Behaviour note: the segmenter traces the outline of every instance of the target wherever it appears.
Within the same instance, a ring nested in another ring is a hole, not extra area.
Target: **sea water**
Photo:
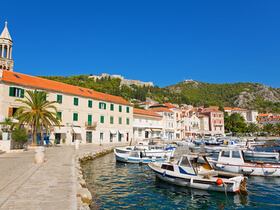
[[[93,198],[91,204],[91,209],[244,209],[280,209],[280,178],[256,177],[249,177],[247,184],[248,195],[208,191],[188,188],[169,184],[155,178],[155,174],[151,171],[147,165],[129,164],[116,162],[113,152],[91,161],[82,164],[83,173],[88,187],[92,194]],[[186,147],[178,147],[176,151],[177,158],[182,154],[186,153]]]

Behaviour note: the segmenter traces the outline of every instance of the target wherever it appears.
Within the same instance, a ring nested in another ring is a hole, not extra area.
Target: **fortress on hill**
[[[109,77],[114,78],[120,78],[121,80],[121,85],[125,84],[126,85],[128,86],[133,84],[139,86],[154,86],[153,83],[154,82],[143,82],[139,80],[125,79],[123,76],[119,75],[111,75],[104,73],[103,72],[101,76],[95,75],[89,76],[89,78],[99,79],[107,77],[111,76]]]

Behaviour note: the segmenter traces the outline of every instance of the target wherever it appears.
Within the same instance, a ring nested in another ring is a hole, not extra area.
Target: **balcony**
[[[94,130],[97,126],[97,122],[87,121],[86,120],[85,125],[86,129],[90,130]]]

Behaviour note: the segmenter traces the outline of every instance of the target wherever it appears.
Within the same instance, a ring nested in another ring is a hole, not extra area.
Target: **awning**
[[[73,128],[74,133],[78,134],[76,133],[81,134],[82,132],[82,131],[80,127],[73,127]]]
[[[152,131],[157,132],[161,132],[163,130],[161,129],[157,129],[153,128]]]
[[[150,129],[145,129],[145,131],[149,131],[148,132],[152,130]]]
[[[111,135],[112,134],[115,134],[116,136],[117,132],[116,130],[110,130]]]
[[[59,127],[61,128],[57,127],[54,127],[54,133],[67,133],[67,128],[65,127]]]
[[[123,135],[126,133],[122,130],[119,130],[119,133]]]

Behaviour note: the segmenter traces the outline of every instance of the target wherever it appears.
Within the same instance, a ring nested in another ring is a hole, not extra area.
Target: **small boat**
[[[175,149],[171,147],[167,147],[165,148],[161,146],[153,145],[135,145],[137,146],[116,147],[114,149],[114,153],[117,161],[128,163],[147,163],[157,161],[164,161],[168,160],[172,157],[174,157],[174,155]]]
[[[244,151],[244,153],[245,157],[260,158],[276,158],[274,159],[279,160],[279,153],[277,152],[262,152],[250,150],[246,150],[248,151]]]
[[[186,187],[208,190],[214,191],[229,192],[240,192],[238,191],[246,192],[246,187],[247,177],[244,177],[244,175],[213,170],[210,165],[206,158],[209,153],[191,153],[182,156],[178,161],[173,160],[169,162],[153,162],[149,163],[149,167],[155,172],[156,177],[164,181],[169,183]]]
[[[214,169],[228,172],[237,173],[241,173],[245,175],[254,176],[280,177],[280,163],[264,161],[260,161],[248,160],[246,159],[243,151],[239,149],[231,148],[223,148],[219,153],[218,158],[210,158],[209,156],[208,160],[211,165]]]

